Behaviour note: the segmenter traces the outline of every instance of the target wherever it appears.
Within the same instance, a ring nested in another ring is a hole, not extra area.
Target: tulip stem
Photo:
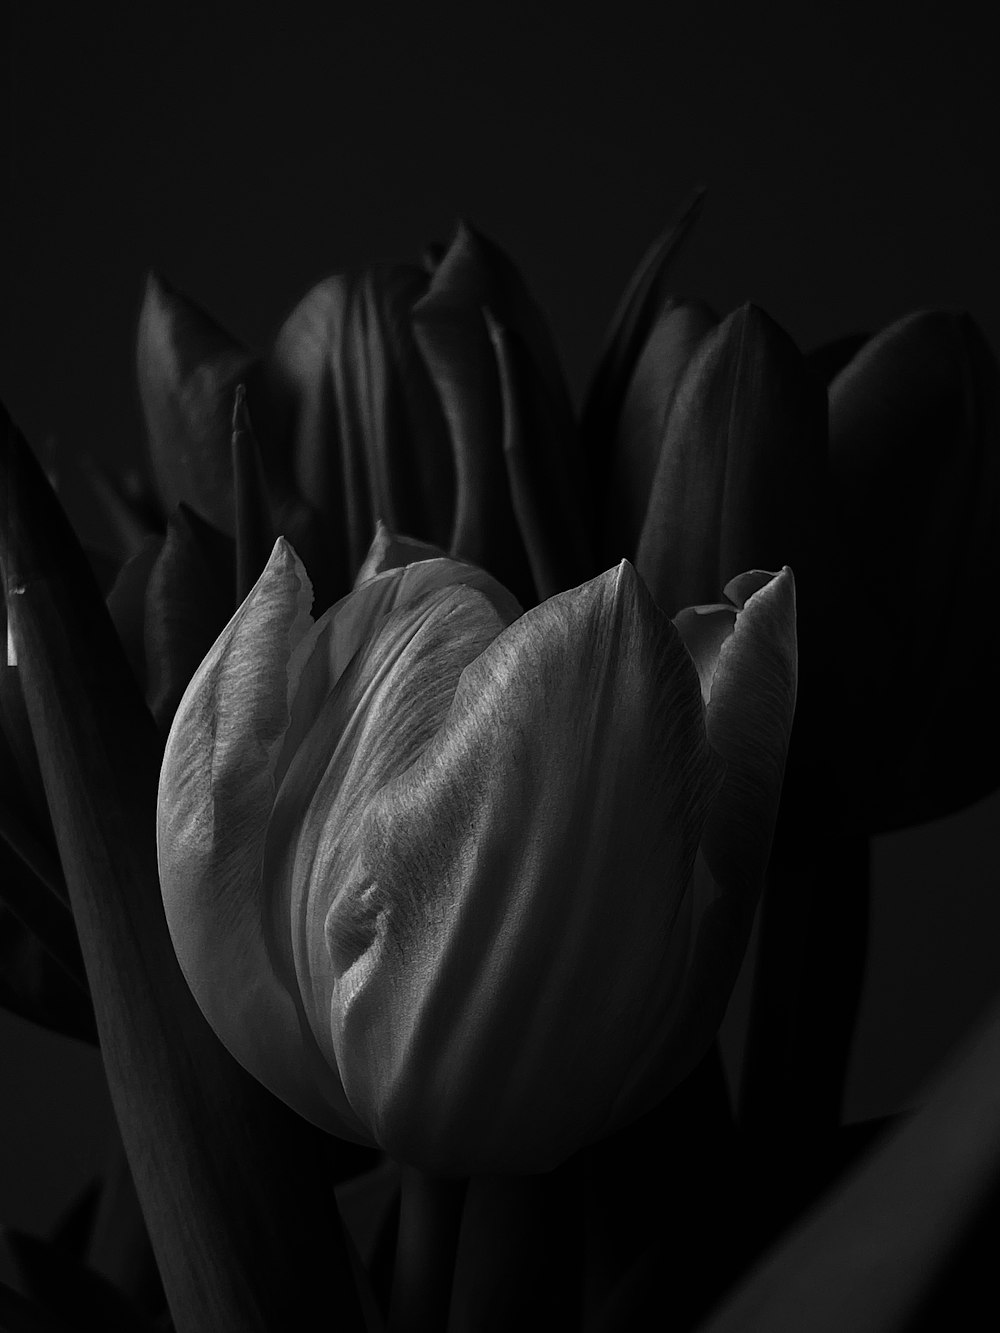
[[[403,1167],[401,1179],[402,1188],[399,1228],[388,1323],[389,1333],[441,1333],[447,1326],[458,1237],[467,1184],[466,1179],[447,1179],[410,1167]]]

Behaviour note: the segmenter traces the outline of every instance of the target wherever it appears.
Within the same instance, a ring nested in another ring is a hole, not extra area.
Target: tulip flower
[[[311,624],[309,579],[290,546],[280,539],[262,576],[193,678],[174,720],[162,766],[157,819],[161,883],[168,922],[183,971],[208,1021],[238,1061],[301,1114],[335,1134],[379,1145],[401,1160],[442,1173],[544,1170],[652,1106],[693,1067],[716,1033],[743,953],[766,861],[795,700],[794,594],[791,573],[743,575],[727,588],[728,601],[665,618],[628,562],[523,614],[510,594],[476,567],[438,557],[377,573]]]

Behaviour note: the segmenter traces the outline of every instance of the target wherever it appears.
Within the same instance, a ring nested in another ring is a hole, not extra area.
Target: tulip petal
[[[162,731],[168,730],[186,687],[234,611],[235,565],[233,541],[182,503],[168,521],[167,533],[152,564],[144,597],[143,636],[147,702]]]
[[[433,276],[427,294],[413,308],[414,333],[439,394],[451,436],[457,479],[454,519],[449,549],[453,555],[487,568],[525,602],[534,601],[532,580],[514,508],[504,451],[504,421],[500,378],[483,311],[485,307],[524,340],[528,356],[549,392],[559,420],[571,419],[571,409],[556,352],[543,318],[510,259],[495,245],[463,220]]]
[[[819,346],[806,353],[804,358],[808,368],[827,385],[831,384],[869,340],[870,335],[857,333],[848,335]]]
[[[650,246],[634,273],[611,322],[602,353],[588,390],[582,421],[583,441],[598,478],[602,475],[601,457],[615,437],[629,383],[632,379],[641,353],[670,297],[667,283],[672,262],[700,214],[705,191],[698,188],[684,206],[679,217]]]
[[[521,339],[511,330],[504,328],[487,310],[486,315],[498,362],[504,423],[503,445],[512,502],[530,566],[538,599],[542,600],[580,582],[593,572],[589,538],[584,529],[574,422],[550,397]]]
[[[600,495],[598,520],[603,536],[603,554],[612,560],[636,551],[649,504],[668,417],[684,371],[698,345],[718,321],[704,303],[682,303],[668,298],[659,312],[639,353],[621,403],[620,412],[606,441],[602,442],[604,453],[597,465],[602,485],[606,476],[610,493]]]
[[[247,408],[245,385],[239,384],[235,390],[231,436],[232,467],[234,491],[234,530],[236,549],[236,602],[243,602],[266,564],[276,539],[275,518],[266,487],[260,451]]]
[[[795,707],[797,680],[795,581],[787,566],[776,576],[755,572],[732,581],[724,591],[739,607],[731,635],[720,645],[707,706],[707,726],[710,743],[726,762],[726,778],[710,813],[701,844],[708,866],[725,893],[730,910],[744,914],[747,932],[762,885],[770,851]]]
[[[450,541],[455,482],[450,443],[441,408],[411,329],[411,309],[427,287],[427,276],[415,267],[382,264],[360,273],[334,276],[315,287],[289,316],[266,363],[266,380],[282,425],[294,441],[298,489],[341,527],[336,557],[339,587],[349,586],[371,540],[377,519],[445,547]]]
[[[870,759],[853,780],[864,826],[876,832],[946,815],[993,791],[1000,781],[994,738],[1000,725],[996,692],[981,686],[1000,672],[1000,632],[981,612],[1000,580],[1000,369],[982,334],[970,317],[929,310],[902,319],[874,338],[837,377],[830,389],[830,467],[843,579],[863,579],[866,594],[855,611],[855,633],[833,644],[834,669],[850,691],[850,717]],[[974,727],[955,723],[962,717],[977,719]]]
[[[343,861],[353,856],[353,830],[379,788],[403,771],[429,742],[449,709],[461,672],[505,627],[484,595],[469,587],[447,586],[404,604],[384,618],[338,680],[293,757],[282,781],[268,831],[264,876],[278,901],[275,952],[294,967],[316,1039],[333,1068],[340,1064],[331,1033],[329,1007],[339,959],[328,954],[324,923],[343,876]],[[344,913],[336,954],[352,948],[351,914]]]
[[[275,796],[273,770],[289,719],[288,664],[292,651],[308,629],[311,588],[304,570],[289,546],[280,538],[262,575],[191,681],[171,728],[161,771],[157,835],[161,885],[171,936],[185,977],[204,1015],[232,1055],[261,1082],[311,1121],[344,1137],[365,1141],[364,1132],[347,1105],[334,1072],[322,1059],[303,1024],[297,988],[275,968],[267,943],[268,908],[261,873],[266,828]]]
[[[237,382],[246,375],[252,359],[246,349],[206,314],[155,274],[149,276],[139,323],[137,353],[139,391],[148,434],[153,474],[163,509],[169,513],[183,500],[225,533],[233,532],[233,497],[230,442],[233,395]]]
[[[803,587],[810,588],[825,464],[825,397],[822,385],[808,372],[790,338],[764,313],[749,305],[734,313],[704,338],[688,365],[671,410],[636,561],[657,602],[672,615],[685,606],[710,602],[734,574],[747,568],[779,568],[786,561],[795,567]]]
[[[662,1041],[661,1018],[687,980],[668,964],[687,949],[687,896],[698,840],[722,768],[706,741],[697,677],[683,643],[627,564],[545,603],[512,624],[465,670],[447,718],[419,758],[380,791],[338,844],[331,838],[314,874],[328,886],[327,934],[338,976],[330,998],[333,1041],[349,1098],[387,1151],[435,1170],[543,1170],[642,1110],[655,1082],[657,1094],[687,1071],[661,1068],[623,1104],[619,1090]],[[702,1029],[690,1042],[705,1049],[714,1032]]]
[[[296,647],[288,666],[290,697],[294,696],[291,718],[275,769],[275,781],[280,784],[296,750],[316,724],[317,715],[354,656],[374,638],[382,622],[396,609],[450,587],[465,586],[475,589],[486,598],[504,626],[522,615],[521,606],[494,578],[474,565],[439,557],[389,569],[364,582],[324,613]],[[369,559],[376,550],[379,537],[375,537]]]
[[[674,1003],[660,1057],[690,1070],[703,1052],[690,1041],[700,1022],[715,1031],[722,1020],[745,953],[769,858],[795,704],[797,676],[794,581],[789,568],[774,576],[757,570],[732,580],[724,590],[734,607],[688,608],[676,621],[695,660],[706,703],[707,734],[713,749],[725,762],[725,778],[708,814],[687,904],[692,923],[688,951],[682,961],[688,980]],[[688,612],[706,611],[707,628]],[[723,632],[729,620],[733,632]]]
[[[447,552],[439,547],[391,532],[383,521],[378,518],[374,537],[367,555],[355,578],[355,587],[388,570],[402,567],[420,560],[447,558]]]

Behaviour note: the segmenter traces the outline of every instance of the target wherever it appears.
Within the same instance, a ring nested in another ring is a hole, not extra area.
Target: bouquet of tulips
[[[7,1236],[24,1280],[0,1292],[0,1329],[282,1333],[301,1328],[440,1333],[517,1328],[607,1333],[655,1326],[723,1333],[958,1327],[1000,1175],[1000,1012],[993,1014],[910,1116],[879,1126],[842,1126],[841,1097],[864,966],[870,836],[958,810],[1000,785],[993,678],[1000,664],[1000,636],[986,608],[1000,571],[1000,375],[970,318],[932,310],[804,356],[771,318],[750,305],[723,317],[671,293],[670,264],[700,207],[697,199],[645,257],[623,299],[577,418],[545,322],[508,257],[467,223],[419,266],[384,264],[324,280],[295,308],[266,352],[255,356],[160,278],[149,279],[138,330],[138,379],[149,444],[135,477],[91,472],[117,551],[83,550],[31,450],[8,420],[0,454],[0,538],[8,648],[0,695],[0,1000],[16,1013],[100,1047],[121,1135],[121,1157],[54,1237]],[[726,1076],[716,1041],[759,909],[759,942],[739,1086]]]

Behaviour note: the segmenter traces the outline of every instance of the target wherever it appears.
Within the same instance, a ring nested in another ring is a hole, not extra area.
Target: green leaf
[[[178,1333],[240,1333],[309,1324],[318,1308],[336,1307],[344,1329],[362,1326],[338,1217],[319,1165],[323,1154],[315,1132],[271,1098],[230,1059],[205,1023],[183,979],[166,930],[157,877],[154,834],[160,742],[73,533],[24,442],[6,420],[0,450],[0,558],[7,587],[23,590],[13,599],[12,627],[24,692],[91,985],[109,1087]]]

